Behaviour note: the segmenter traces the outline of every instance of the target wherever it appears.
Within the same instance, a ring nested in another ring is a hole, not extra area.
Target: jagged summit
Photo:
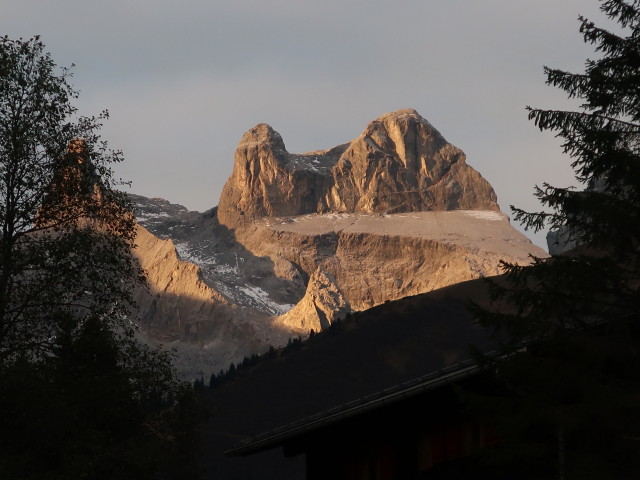
[[[350,142],[327,150],[292,155],[287,151],[282,137],[267,124],[259,124],[244,134],[236,150],[234,169],[223,190],[218,209],[218,217],[221,223],[231,228],[243,226],[260,217],[301,215],[311,213],[392,213],[439,210],[499,210],[495,193],[489,183],[475,170],[467,164],[464,152],[451,144],[425,119],[412,109],[405,109],[383,115],[370,123],[358,137]]]
[[[500,212],[492,186],[466,162],[465,153],[451,144],[417,111],[409,109],[384,114],[369,124],[356,139],[330,149],[299,154],[288,153],[281,135],[264,122],[245,132],[236,150],[234,171],[225,185],[218,208],[201,214],[163,200],[134,197],[140,228],[135,253],[149,278],[150,288],[136,293],[146,334],[155,341],[178,347],[183,374],[193,379],[225,367],[247,356],[287,342],[288,338],[320,330],[348,313],[475,278],[501,273],[501,261],[527,265],[531,254],[540,257],[547,255],[511,226],[507,216]]]
[[[244,134],[239,143],[238,149],[242,148],[247,149],[255,148],[266,145],[269,148],[274,151],[282,151],[286,152],[284,142],[280,134],[274,130],[271,126],[265,123],[260,123],[249,130]]]

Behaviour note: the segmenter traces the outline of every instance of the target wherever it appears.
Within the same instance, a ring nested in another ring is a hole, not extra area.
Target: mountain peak
[[[265,123],[259,123],[244,134],[239,143],[238,148],[262,144],[266,143],[274,148],[285,150],[285,146],[281,135],[277,132],[269,125]]]
[[[386,113],[380,116],[368,124],[363,133],[364,134],[368,131],[383,128],[392,130],[403,129],[409,129],[422,128],[429,132],[433,131],[438,132],[429,121],[422,116],[414,109],[408,108]]]
[[[348,143],[328,150],[292,155],[286,150],[282,137],[267,124],[260,124],[245,133],[236,151],[234,171],[224,187],[218,209],[218,217],[221,223],[233,228],[248,224],[255,218],[273,216],[290,216],[311,213],[394,213],[416,211],[466,209],[499,210],[495,193],[490,185],[480,174],[467,164],[464,152],[446,141],[442,135],[414,109],[404,109],[382,115],[367,125],[359,137]]]
[[[391,112],[386,113],[380,116],[369,125],[377,122],[384,123],[393,123],[424,122],[429,123],[426,119],[419,114],[415,109],[409,108],[401,109]]]

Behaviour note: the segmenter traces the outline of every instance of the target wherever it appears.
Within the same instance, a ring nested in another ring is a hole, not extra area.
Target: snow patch
[[[171,216],[166,212],[160,212],[156,213],[150,212],[140,212],[136,214],[136,216],[137,220],[141,222],[150,220],[154,219],[165,218],[167,218]]]
[[[498,212],[492,211],[464,211],[465,214],[474,218],[490,221],[504,221],[504,215]]]
[[[239,271],[238,267],[234,266],[226,265],[227,264],[223,265],[216,265],[213,269],[214,272],[221,275],[231,275],[229,274],[238,275]]]
[[[177,252],[181,260],[190,262],[200,266],[207,264],[216,264],[216,260],[215,257],[203,257],[199,255],[190,248],[188,243],[176,243],[175,246]]]
[[[264,306],[271,313],[277,315],[283,314],[292,309],[294,305],[288,304],[279,304],[270,299],[268,293],[261,288],[256,286],[246,285],[244,286],[238,286],[237,289],[252,299],[257,303]]]

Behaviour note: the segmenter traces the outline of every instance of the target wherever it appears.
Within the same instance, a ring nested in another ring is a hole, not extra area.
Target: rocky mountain
[[[547,255],[509,224],[508,217],[500,212],[492,186],[466,162],[465,155],[413,109],[386,114],[370,123],[356,140],[327,150],[300,154],[289,154],[280,135],[264,123],[244,133],[236,152],[234,168],[216,208],[200,214],[163,200],[133,196],[140,226],[136,253],[148,274],[150,289],[138,292],[144,330],[154,340],[177,346],[185,376],[207,375],[247,356],[287,342],[291,336],[306,336],[310,330],[320,331],[347,313],[479,277],[498,274],[500,260],[527,264],[530,255]]]
[[[467,164],[465,155],[461,150],[447,142],[437,130],[414,110],[408,109],[383,115],[369,124],[358,138],[348,143],[327,150],[298,154],[288,154],[281,136],[268,125],[259,124],[244,134],[237,148],[233,173],[223,190],[219,204],[218,217],[221,223],[233,229],[251,223],[255,218],[291,216],[313,213],[391,213],[464,209],[499,210],[495,193],[489,183],[475,170]]]

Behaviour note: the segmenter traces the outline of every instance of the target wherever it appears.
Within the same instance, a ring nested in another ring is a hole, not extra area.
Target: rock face
[[[467,164],[465,154],[458,148],[448,143],[440,133],[414,110],[409,109],[386,114],[369,124],[359,137],[349,143],[328,150],[299,154],[288,154],[281,136],[266,124],[259,124],[244,134],[236,151],[233,173],[223,189],[218,210],[219,222],[231,228],[244,227],[256,218],[290,216],[312,213],[342,212],[349,213],[394,213],[420,211],[464,209],[499,210],[495,193],[489,183],[475,170]]]
[[[331,275],[353,310],[363,310],[387,301],[421,293],[475,278],[500,274],[500,260],[523,264],[529,263],[529,253],[543,257],[547,254],[510,225],[508,218],[500,212],[481,210],[457,210],[440,212],[415,212],[404,214],[311,214],[302,216],[271,218],[254,221],[253,228],[240,231],[244,246],[256,256],[284,258],[301,271],[306,278],[311,278],[318,268]],[[313,316],[313,309],[307,309],[308,314]]]
[[[562,254],[576,247],[578,244],[575,240],[571,238],[569,231],[566,229],[561,230],[552,230],[547,233],[546,238],[549,254],[553,256]]]
[[[223,310],[230,304],[222,295],[204,283],[200,267],[192,263],[181,261],[171,240],[157,238],[140,225],[136,226],[136,247],[134,252],[145,272],[149,289],[139,289],[136,293],[136,301],[144,313],[142,320],[146,325],[166,330],[182,330],[188,335],[197,333],[198,328],[198,318],[213,316],[216,308]]]
[[[318,332],[325,328],[329,327],[334,320],[342,318],[352,311],[350,304],[344,293],[337,284],[336,279],[329,273],[319,268],[310,277],[305,295],[293,309],[275,319],[278,324],[294,332],[304,335],[308,334],[311,330]]]
[[[500,260],[526,265],[530,254],[543,258],[547,254],[514,229],[499,209],[493,189],[478,172],[466,164],[464,152],[448,143],[432,125],[413,110],[403,110],[382,116],[368,125],[357,139],[329,150],[296,155],[287,152],[281,136],[264,123],[245,133],[236,152],[234,169],[222,192],[219,206],[205,213],[192,212],[163,200],[133,196],[140,226],[136,252],[149,278],[151,290],[137,292],[145,332],[157,342],[162,340],[178,348],[180,369],[186,378],[206,377],[249,355],[266,351],[268,347],[286,344],[288,339],[320,330],[350,312],[479,277],[500,274]]]
[[[273,345],[285,344],[291,334],[276,326],[268,314],[252,309],[246,305],[240,306],[206,283],[201,267],[194,263],[182,260],[172,240],[168,238],[163,239],[151,233],[141,225],[136,226],[136,246],[134,253],[146,275],[148,288],[139,288],[133,295],[139,308],[144,338],[151,343],[165,345],[177,349],[179,357],[178,370],[186,378],[194,379],[206,376],[257,352],[261,352]],[[166,203],[169,208],[177,206]]]

